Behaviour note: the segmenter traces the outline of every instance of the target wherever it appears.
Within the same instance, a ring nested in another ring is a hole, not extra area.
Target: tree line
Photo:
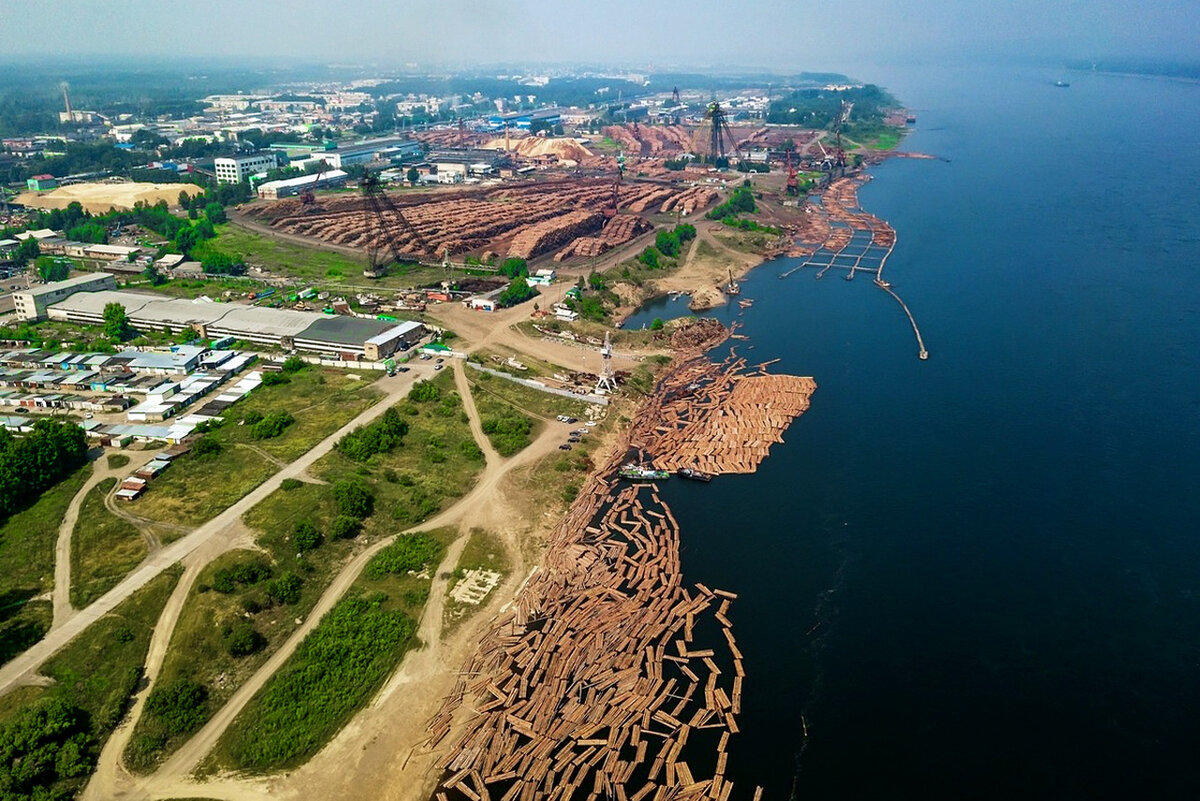
[[[15,437],[6,430],[0,429],[0,519],[5,519],[32,504],[42,493],[85,463],[88,450],[84,430],[74,423],[47,419],[40,419],[34,423],[32,432],[22,437]]]

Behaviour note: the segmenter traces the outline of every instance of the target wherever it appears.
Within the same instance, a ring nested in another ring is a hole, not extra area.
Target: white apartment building
[[[241,183],[253,174],[275,168],[278,164],[274,153],[259,154],[214,158],[214,171],[219,183]]]

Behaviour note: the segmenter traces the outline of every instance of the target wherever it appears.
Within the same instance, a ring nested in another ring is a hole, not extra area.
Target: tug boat
[[[687,479],[706,483],[711,481],[713,476],[697,469],[686,467],[678,469],[677,474],[681,477]]]
[[[622,478],[633,480],[662,480],[670,478],[668,471],[658,470],[648,466],[632,463],[628,463],[619,468],[618,475]]]

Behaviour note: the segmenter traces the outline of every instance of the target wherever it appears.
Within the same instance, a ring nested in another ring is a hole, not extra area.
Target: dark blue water
[[[755,476],[722,478],[707,486],[671,481],[664,491],[682,525],[685,577],[739,592],[733,623],[748,666],[740,734],[732,748],[728,775],[748,793],[762,783],[768,799],[804,798],[1195,798],[1200,796],[1200,291],[1200,85],[1076,75],[1069,90],[1051,87],[1055,73],[932,71],[872,75],[919,111],[917,130],[904,145],[951,161],[889,161],[859,195],[865,208],[893,222],[900,240],[886,273],[917,316],[932,357],[921,363],[910,328],[896,302],[865,280],[815,279],[809,270],[780,281],[791,259],[763,265],[742,286],[755,305],[741,316],[751,340],[738,346],[752,360],[783,359],[773,370],[817,377],[814,402]],[[732,320],[737,306],[715,312]]]

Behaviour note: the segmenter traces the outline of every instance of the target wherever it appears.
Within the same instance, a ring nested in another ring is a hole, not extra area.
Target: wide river
[[[864,207],[895,225],[899,243],[885,273],[915,313],[932,356],[923,363],[899,305],[869,281],[803,271],[778,279],[796,260],[768,262],[744,282],[744,296],[756,301],[740,317],[751,340],[737,347],[753,361],[781,358],[773,370],[817,378],[812,408],[795,423],[757,474],[698,485],[672,479],[663,489],[682,526],[684,578],[739,592],[732,617],[747,669],[741,732],[732,742],[729,775],[746,795],[762,783],[769,799],[799,799],[1200,798],[1200,239],[1200,85],[1159,80],[1021,70],[924,69],[870,74],[918,112],[919,122],[902,147],[949,161],[890,160],[859,194]],[[714,313],[725,320],[739,316],[735,306]]]

